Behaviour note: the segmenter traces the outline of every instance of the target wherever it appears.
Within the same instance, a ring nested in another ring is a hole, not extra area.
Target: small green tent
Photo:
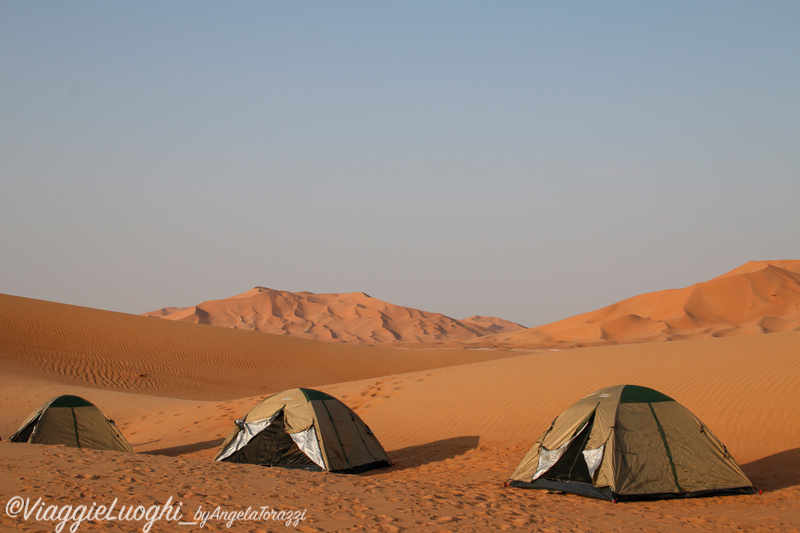
[[[683,497],[730,493],[756,493],[752,484],[725,447],[699,419],[673,399],[657,391],[642,386],[622,385],[602,389],[584,397],[557,417],[524,458],[507,483],[511,486],[567,492],[614,501],[653,498]]]
[[[30,415],[15,434],[10,437],[11,442],[24,442],[38,444],[62,445],[73,447],[106,450],[113,450],[132,453],[132,448],[113,422],[91,402],[76,396],[64,395],[53,398],[44,404]]]
[[[214,460],[343,473],[356,473],[371,469],[391,466],[390,460],[379,442],[367,425],[341,401],[325,393],[313,389],[297,388],[275,394],[265,399],[250,410],[242,420],[236,420],[234,429],[221,446]]]

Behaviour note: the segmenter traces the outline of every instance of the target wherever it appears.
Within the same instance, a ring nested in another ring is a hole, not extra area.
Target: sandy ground
[[[116,499],[115,512],[131,508],[131,520],[80,522],[79,531],[343,531],[612,531],[800,531],[800,386],[800,332],[579,348],[557,351],[499,352],[488,350],[410,350],[322,343],[99,311],[10,297],[0,301],[0,531],[55,531],[60,522],[52,514],[69,506],[110,506]],[[615,504],[576,496],[502,487],[526,451],[561,411],[593,390],[624,382],[655,388],[675,398],[702,419],[727,447],[762,494]],[[344,400],[370,425],[396,465],[392,468],[351,476],[212,462],[213,457],[233,423],[265,395],[295,386],[313,386]],[[91,400],[115,421],[134,447],[135,454],[9,443],[7,439],[27,415],[47,399],[60,394],[76,394]],[[27,500],[39,514],[12,517],[16,503]],[[226,517],[249,508],[256,513],[226,526]],[[151,507],[165,512],[149,529],[147,515]],[[66,520],[63,531],[77,522]]]

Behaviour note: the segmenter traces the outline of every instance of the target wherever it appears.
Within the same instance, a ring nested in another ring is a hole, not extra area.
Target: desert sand
[[[264,507],[283,512],[289,524],[276,520],[242,520],[231,524],[229,531],[541,531],[800,531],[800,386],[800,332],[795,331],[558,349],[498,350],[407,348],[338,344],[108,312],[10,296],[0,296],[0,525],[2,531],[55,531],[55,520],[10,517],[8,503],[14,498],[42,499],[48,505],[123,505],[147,507],[179,502],[182,521],[202,521],[198,511],[233,512]],[[763,494],[613,504],[578,496],[502,487],[527,450],[562,410],[594,390],[623,382],[652,387],[680,401],[712,429]],[[345,401],[372,428],[396,466],[357,475],[338,475],[212,462],[213,456],[234,422],[264,396],[295,386],[316,387]],[[130,454],[6,442],[25,417],[46,400],[62,393],[86,397],[114,419],[137,453]],[[148,524],[144,520],[80,523],[79,531],[142,531]],[[152,531],[226,530],[225,521],[211,519],[202,527],[165,519],[153,523]]]

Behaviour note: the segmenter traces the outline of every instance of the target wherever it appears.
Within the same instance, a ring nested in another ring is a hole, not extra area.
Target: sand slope
[[[390,442],[400,445],[410,445],[467,435],[479,436],[480,440],[519,445],[531,444],[560,412],[587,394],[606,386],[629,383],[654,388],[676,399],[708,424],[738,459],[748,461],[796,447],[800,440],[800,417],[790,413],[800,402],[800,388],[795,385],[800,373],[800,331],[773,335],[595,347],[521,355],[517,357],[325,387],[328,392],[342,398],[370,419],[371,426]],[[398,413],[414,418],[406,424],[397,424]]]
[[[684,288],[661,291],[636,296],[601,309],[542,326],[510,334],[501,334],[472,341],[469,344],[515,348],[588,346],[615,343],[644,342],[792,331],[800,329],[800,261],[781,260],[777,261],[753,261],[714,279]]]
[[[144,315],[172,320],[292,336],[322,341],[365,344],[396,343],[423,343],[443,338],[465,340],[502,332],[518,331],[524,328],[518,324],[502,319],[475,316],[461,321],[443,315],[395,305],[376,299],[364,293],[342,293],[316,294],[308,292],[293,292],[257,287],[242,294],[229,298],[204,302],[194,307],[180,308],[167,307]]]
[[[44,372],[76,384],[189,398],[232,398],[261,393],[265,390],[276,390],[372,377],[508,356],[512,353],[465,350],[438,351],[436,358],[423,350],[404,350],[381,347],[355,346],[317,342],[304,339],[223,328],[210,328],[182,322],[163,320],[0,294],[0,368]]]

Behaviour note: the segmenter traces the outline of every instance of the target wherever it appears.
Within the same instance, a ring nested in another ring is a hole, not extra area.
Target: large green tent
[[[649,388],[631,385],[620,385],[599,390],[583,398],[559,415],[526,455],[507,483],[512,486],[574,493],[613,501],[652,498],[682,497],[729,493],[756,493],[752,484],[725,447],[699,419],[672,398]]]
[[[392,466],[389,458],[379,442],[367,425],[349,408],[339,400],[323,392],[311,389],[297,388],[275,394],[265,399],[250,410],[244,418],[235,422],[236,426],[221,446],[214,460],[343,473],[356,473],[370,469]]]
[[[10,437],[10,441],[55,445],[59,444],[71,447],[105,450],[113,450],[132,453],[132,448],[111,419],[92,403],[80,397],[71,395],[63,395],[50,399],[30,415],[15,434]]]

